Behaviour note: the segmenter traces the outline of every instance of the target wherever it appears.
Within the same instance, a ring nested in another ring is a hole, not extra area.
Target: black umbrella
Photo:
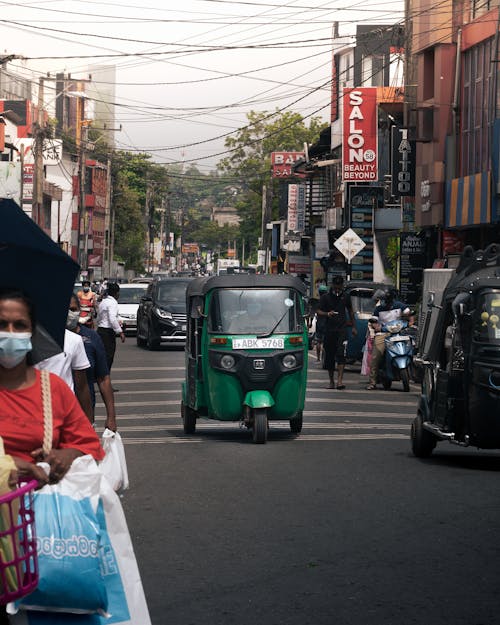
[[[38,326],[33,337],[35,361],[63,350],[65,325],[73,286],[80,266],[69,256],[33,222],[13,200],[0,200],[0,287],[15,287],[26,293],[34,303]],[[54,350],[53,340],[59,347]]]

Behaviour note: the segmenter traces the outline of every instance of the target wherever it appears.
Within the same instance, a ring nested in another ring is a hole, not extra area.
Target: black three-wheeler
[[[486,449],[500,449],[500,244],[491,244],[484,250],[474,251],[470,246],[464,250],[459,265],[442,294],[441,304],[437,304],[432,293],[428,294],[429,308],[422,335],[419,340],[420,352],[415,360],[423,369],[422,391],[417,414],[412,424],[411,435],[413,453],[418,457],[428,457],[439,441],[445,440],[455,444]]]

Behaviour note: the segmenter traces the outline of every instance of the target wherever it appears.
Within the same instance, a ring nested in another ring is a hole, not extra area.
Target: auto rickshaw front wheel
[[[252,428],[253,432],[253,442],[261,444],[266,443],[267,439],[268,429],[268,417],[266,408],[254,408],[253,411],[253,424]]]
[[[423,418],[421,413],[419,412],[413,421],[411,427],[411,432],[412,450],[414,455],[419,458],[425,458],[430,457],[436,445],[437,441],[435,436],[423,427]]]
[[[291,419],[290,420],[290,429],[292,433],[300,433],[302,429],[303,423],[303,415],[302,411],[299,411],[295,417]]]
[[[184,400],[181,403],[181,415],[182,417],[184,434],[189,435],[194,434],[196,430],[197,412],[184,404]]]

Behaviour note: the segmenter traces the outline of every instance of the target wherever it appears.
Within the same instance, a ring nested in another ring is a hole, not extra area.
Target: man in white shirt
[[[120,289],[118,283],[108,283],[107,290],[108,294],[101,302],[98,309],[97,318],[97,331],[103,341],[106,353],[108,368],[111,371],[113,361],[116,348],[116,335],[120,336],[122,343],[125,341],[125,335],[118,321],[118,300]]]
[[[57,375],[62,378],[75,394],[83,410],[91,422],[93,422],[93,412],[91,398],[87,380],[86,370],[90,368],[90,363],[87,357],[82,339],[80,336],[66,329],[64,340],[64,351],[40,362],[34,366],[38,369],[45,369]]]

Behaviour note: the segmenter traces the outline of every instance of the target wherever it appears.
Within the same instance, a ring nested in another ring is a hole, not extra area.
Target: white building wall
[[[52,202],[51,220],[51,237],[54,241],[58,241],[58,231],[60,234],[60,238],[64,251],[70,251],[71,241],[72,212],[77,212],[78,204],[78,198],[73,196],[73,186],[72,177],[78,175],[78,163],[70,160],[67,156],[63,155],[63,159],[56,165],[48,165],[46,168],[46,177],[47,181],[55,184],[63,190],[61,203],[59,209],[57,200]]]

